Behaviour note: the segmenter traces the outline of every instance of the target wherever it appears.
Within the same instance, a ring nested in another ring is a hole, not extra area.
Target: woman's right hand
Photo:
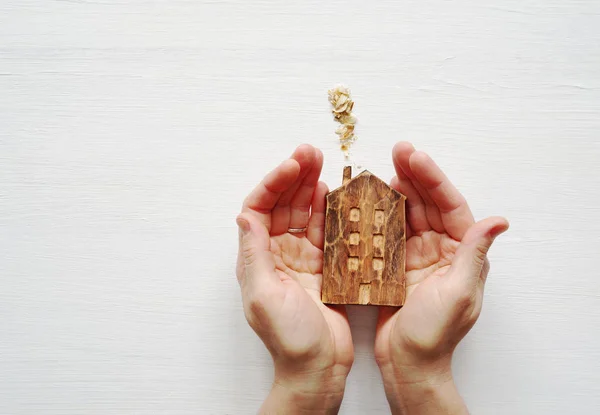
[[[476,223],[466,201],[431,158],[425,153],[416,151],[410,143],[400,142],[393,148],[393,160],[397,175],[392,182],[392,187],[407,196],[406,301],[401,309],[386,307],[380,309],[375,348],[376,358],[382,374],[387,397],[394,413],[426,414],[435,413],[468,413],[455,387],[451,371],[451,360],[454,349],[475,323],[481,311],[484,286],[489,270],[489,264],[486,255],[494,239],[509,228],[505,218],[491,217]]]

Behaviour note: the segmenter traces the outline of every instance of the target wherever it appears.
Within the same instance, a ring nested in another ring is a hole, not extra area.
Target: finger
[[[485,266],[487,258],[487,253],[496,237],[507,230],[509,226],[508,221],[502,217],[491,217],[476,223],[469,228],[465,234],[457,250],[448,275],[454,275],[463,282],[470,286],[474,286],[481,281],[483,271],[485,271]]]
[[[314,246],[320,249],[323,249],[324,243],[325,214],[326,212],[326,196],[328,192],[328,186],[323,182],[319,181],[313,194],[310,217],[307,232],[307,238]]]
[[[425,209],[428,222],[432,229],[439,233],[445,232],[440,212],[437,206],[431,198],[423,186],[419,182],[417,179],[412,179],[413,184],[415,188],[421,196],[425,205]]]
[[[423,188],[440,212],[442,224],[446,232],[455,239],[461,240],[467,230],[474,223],[474,219],[469,207],[465,199],[450,181],[435,162],[424,152],[417,151],[413,153],[410,159],[411,170]]]
[[[270,237],[267,229],[256,216],[251,213],[248,212],[239,214],[236,220],[239,228],[239,243],[237,276],[242,288],[247,289],[254,290],[275,284],[280,281],[276,273],[276,267],[273,255],[270,251]]]
[[[411,183],[416,192],[421,198],[425,217],[428,223],[429,229],[433,229],[441,234],[444,230],[439,210],[427,192],[417,178],[412,170],[411,160],[416,152],[412,144],[404,142],[400,142],[395,147],[396,154],[398,154],[398,161],[406,177]]]
[[[409,160],[411,155],[415,150],[411,143],[405,142],[399,142],[393,148],[392,155],[394,166],[397,176],[397,190],[407,197],[406,203],[407,211],[407,220],[413,232],[419,234],[431,230],[431,226],[428,221],[425,205],[423,199],[415,187],[411,179],[412,173],[410,170]]]
[[[296,161],[300,167],[299,173],[294,183],[286,190],[282,193],[273,210],[272,219],[271,234],[274,235],[285,233],[290,226],[290,221],[291,215],[290,204],[293,197],[308,173],[311,169],[316,157],[316,152],[314,147],[308,144],[298,146],[290,158]]]
[[[289,227],[294,228],[301,228],[306,227],[309,222],[311,203],[321,172],[323,164],[323,154],[319,149],[315,149],[315,160],[307,174],[298,188],[290,203],[290,222]],[[298,236],[302,236],[302,234],[298,234]]]
[[[271,225],[271,213],[282,194],[294,184],[300,172],[300,166],[296,160],[288,159],[283,162],[266,176],[261,182],[246,198],[243,205],[243,211],[251,210],[257,213],[260,219],[263,223],[269,229]]]
[[[408,207],[407,205],[405,215],[407,219],[405,225],[405,230],[406,240],[412,237],[414,233],[412,229],[411,224],[412,220],[408,215],[413,213],[408,211]],[[399,180],[397,176],[394,176],[390,182],[390,187],[406,196],[407,192],[402,190],[405,186],[401,184],[400,178]],[[406,203],[408,204],[408,200]]]

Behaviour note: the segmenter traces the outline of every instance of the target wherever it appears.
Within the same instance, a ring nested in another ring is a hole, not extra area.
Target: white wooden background
[[[481,319],[458,349],[454,364],[458,385],[474,414],[596,414],[600,408],[600,208],[600,4],[597,0],[363,1],[32,0],[0,1],[0,414],[234,414],[254,412],[267,392],[272,377],[269,357],[244,320],[234,272],[237,233],[234,218],[246,193],[299,143],[309,142],[325,150],[324,180],[333,188],[340,182],[342,162],[326,100],[326,89],[340,81],[352,87],[359,118],[356,161],[386,179],[392,176],[390,149],[401,138],[430,153],[467,197],[478,219],[491,214],[507,215],[513,225],[491,250],[492,269]],[[389,412],[372,354],[375,311],[369,308],[351,309],[356,355],[341,413],[373,414]]]

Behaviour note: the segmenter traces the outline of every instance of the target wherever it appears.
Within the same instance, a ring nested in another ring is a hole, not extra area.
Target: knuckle
[[[292,207],[300,213],[304,215],[308,215],[310,212],[310,205],[303,205],[305,204],[299,205],[299,204],[297,205],[293,205]]]
[[[294,215],[294,222],[300,223],[302,224],[307,223],[310,218],[310,212],[308,207],[303,207],[301,208],[297,208],[298,210]]]
[[[256,258],[256,250],[250,245],[245,244],[241,249],[243,258],[244,258],[244,264],[248,265],[254,263]]]
[[[489,250],[489,246],[485,244],[480,243],[476,245],[476,258],[482,262],[486,257]]]

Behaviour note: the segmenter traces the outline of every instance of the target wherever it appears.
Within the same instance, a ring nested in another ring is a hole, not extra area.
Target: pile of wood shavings
[[[355,142],[357,138],[354,133],[355,126],[357,119],[352,113],[354,103],[351,97],[349,88],[342,85],[338,85],[328,91],[328,98],[332,108],[332,112],[334,119],[342,125],[335,131],[339,138],[341,151],[342,150],[347,159],[349,156],[349,147]]]

